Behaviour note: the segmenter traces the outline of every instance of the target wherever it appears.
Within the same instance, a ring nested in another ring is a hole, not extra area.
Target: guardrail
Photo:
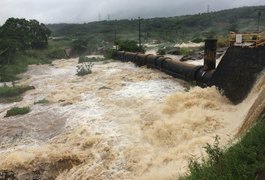
[[[240,33],[230,32],[229,34],[229,38],[230,46],[240,46],[244,47],[257,48],[257,47],[265,45],[265,30],[264,32],[256,33]]]

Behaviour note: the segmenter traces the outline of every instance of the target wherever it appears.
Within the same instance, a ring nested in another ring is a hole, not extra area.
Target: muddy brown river
[[[213,143],[216,135],[220,136],[222,146],[228,146],[235,141],[235,136],[245,131],[264,108],[265,80],[262,74],[249,96],[241,104],[234,106],[214,87],[205,88],[193,87],[187,91],[188,84],[156,70],[136,67],[131,63],[112,62],[108,63],[95,63],[92,69],[93,73],[82,77],[76,76],[77,59],[53,61],[52,65],[32,65],[17,84],[35,86],[36,89],[26,92],[22,102],[7,104],[0,104],[0,169],[14,171],[20,179],[31,179],[37,176],[47,179],[51,178],[60,179],[176,179],[180,175],[187,172],[187,166],[190,158],[201,157],[205,154],[203,147],[207,143]],[[32,109],[28,115],[4,118],[7,110],[15,106],[28,106]],[[47,98],[48,104],[34,104],[34,102]]]

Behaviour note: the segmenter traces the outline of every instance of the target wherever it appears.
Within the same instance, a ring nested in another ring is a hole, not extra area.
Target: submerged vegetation
[[[93,73],[92,72],[92,68],[94,64],[91,62],[84,62],[78,65],[77,66],[77,71],[76,75],[79,76],[83,76],[89,74]]]
[[[48,104],[50,102],[48,100],[44,99],[40,100],[39,100],[35,102],[34,101],[34,105],[39,104]]]
[[[15,107],[7,111],[5,118],[6,117],[14,116],[18,115],[22,115],[26,114],[30,112],[30,108],[28,107]]]
[[[34,89],[34,87],[32,86],[12,86],[14,87],[2,86],[4,87],[0,87],[0,97],[4,98],[5,97],[11,97],[20,95],[28,90]]]
[[[29,90],[34,89],[34,87],[32,86],[12,86],[14,87],[2,86],[4,87],[0,87],[0,103],[4,103],[17,102],[22,100],[22,99],[21,95],[25,92]]]
[[[105,60],[104,58],[98,57],[90,57],[82,56],[80,57],[79,58],[78,63],[91,62],[97,62]]]
[[[190,172],[191,173],[180,179],[194,180],[201,179],[252,179],[260,179],[264,178],[265,174],[265,150],[264,146],[265,142],[265,118],[264,114],[242,139],[234,145],[226,150],[219,147],[219,142],[217,137],[214,145],[206,145],[205,149],[208,155],[208,158],[203,158],[202,163],[200,163],[196,160],[191,160],[189,167]]]

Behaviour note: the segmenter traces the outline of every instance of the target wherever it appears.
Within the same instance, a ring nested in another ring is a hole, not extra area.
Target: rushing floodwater
[[[196,86],[187,92],[184,87],[185,83],[155,70],[136,67],[130,63],[113,62],[106,64],[96,64],[93,68],[93,73],[82,78],[75,75],[76,71],[77,59],[55,61],[52,66],[48,65],[30,66],[28,72],[24,74],[19,84],[24,85],[34,85],[36,89],[26,92],[22,102],[10,104],[0,104],[0,169],[16,171],[20,179],[32,178],[36,173],[44,178],[54,177],[60,179],[176,179],[177,176],[186,172],[188,160],[192,157],[200,157],[204,154],[203,145],[213,142],[216,135],[220,136],[223,146],[231,143],[239,131],[244,132],[264,107],[264,77],[260,78],[255,87],[247,99],[235,107],[213,87],[203,89]],[[6,111],[14,106],[30,106],[31,112],[26,115],[15,117],[4,118]],[[50,103],[46,105],[34,105],[34,102],[46,98]]]

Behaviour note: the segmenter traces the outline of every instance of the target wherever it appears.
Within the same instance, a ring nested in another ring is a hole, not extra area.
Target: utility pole
[[[138,26],[139,30],[139,46],[141,49],[141,20],[139,16],[138,18],[139,28]]]
[[[115,37],[114,42],[114,44],[117,51],[118,49],[117,45],[118,47],[117,39],[117,32],[115,28],[115,33],[114,31],[115,35],[114,39]]]
[[[207,8],[207,13],[210,13],[210,5],[208,3]]]
[[[108,13],[107,18],[107,20],[110,21],[110,15]]]
[[[258,33],[260,30],[260,22],[261,16],[261,12],[259,10],[258,15]]]

